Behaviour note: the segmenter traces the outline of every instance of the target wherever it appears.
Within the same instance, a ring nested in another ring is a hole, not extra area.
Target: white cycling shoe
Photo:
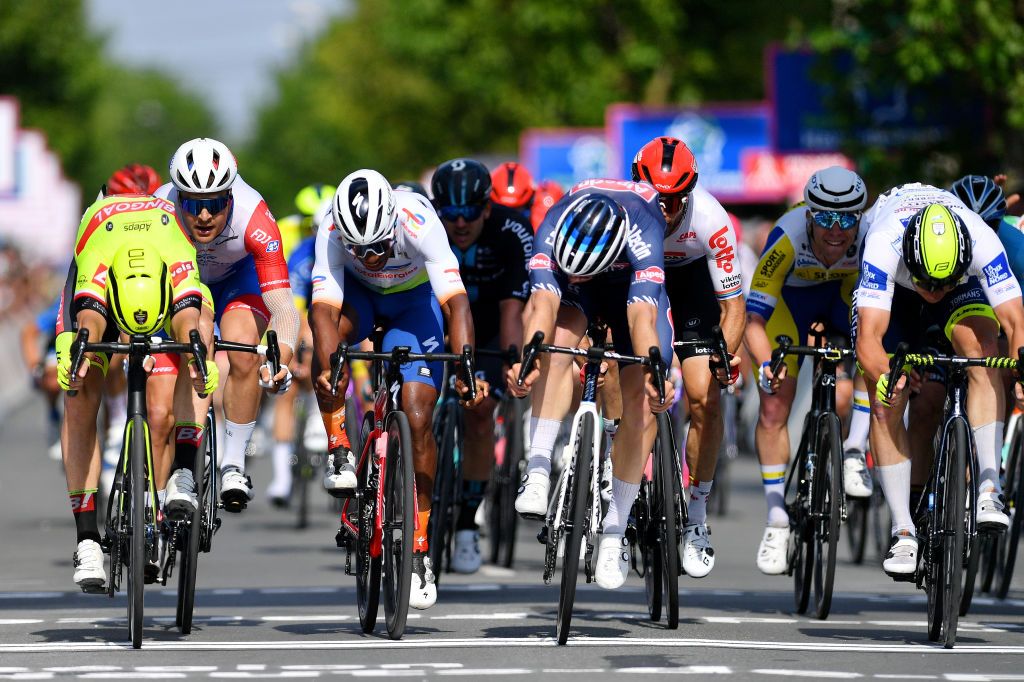
[[[684,527],[683,540],[682,565],[686,574],[694,578],[702,578],[709,574],[715,565],[714,550],[711,545],[706,524],[691,524]]]
[[[252,500],[254,495],[251,480],[241,469],[232,466],[223,468],[221,472],[221,491],[220,495],[225,511],[236,513],[240,512],[246,508],[248,502]]]
[[[873,488],[873,481],[871,472],[867,467],[864,453],[852,449],[846,452],[843,462],[843,477],[844,491],[846,495],[855,498],[866,498],[871,496]]]
[[[788,555],[791,532],[789,527],[779,527],[767,526],[758,549],[756,560],[757,568],[766,575],[779,575],[785,573],[788,567]]]
[[[628,574],[629,566],[629,543],[627,538],[621,533],[602,534],[599,546],[598,557],[595,569],[595,578],[598,585],[605,589],[617,589],[623,585]]]
[[[1009,528],[1009,518],[1005,511],[1005,505],[1001,494],[989,491],[978,494],[976,521],[980,531],[1001,533]]]
[[[106,584],[106,574],[104,568],[104,558],[102,548],[96,541],[87,539],[78,543],[73,559],[75,569],[73,580],[84,592],[94,592],[99,590]]]
[[[526,477],[515,502],[515,509],[520,515],[526,518],[543,519],[547,511],[550,477],[546,474],[533,473]]]
[[[198,505],[193,474],[189,469],[182,468],[174,471],[167,480],[164,508],[167,517],[175,521],[181,521],[191,517]]]
[[[325,476],[323,482],[324,487],[332,497],[344,497],[353,495],[357,486],[356,465],[355,457],[352,451],[342,447],[329,452]]]
[[[304,445],[307,450],[311,452],[323,452],[327,451],[329,446],[327,434],[321,418],[317,410],[311,410],[310,414],[306,421],[303,434]]]
[[[431,568],[431,559],[424,553],[414,552],[412,556],[413,562],[411,580],[412,581],[409,604],[411,608],[422,610],[430,608],[436,603],[437,593],[434,575]]]
[[[890,547],[882,564],[884,572],[897,580],[910,578],[915,574],[918,562],[918,551],[919,547],[917,538],[912,535],[903,533],[892,536]]]
[[[479,531],[471,529],[456,531],[454,537],[454,549],[452,559],[452,568],[456,573],[465,574],[472,574],[478,571],[482,563],[482,558],[479,546]]]

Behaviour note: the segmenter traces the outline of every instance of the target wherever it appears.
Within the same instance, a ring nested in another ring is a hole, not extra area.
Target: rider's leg
[[[494,461],[494,411],[498,402],[492,397],[487,397],[476,408],[464,410],[464,429],[463,444],[465,455],[462,472],[463,482],[463,500],[456,526],[457,530],[477,530],[474,517],[486,491],[486,485],[491,473]]]
[[[623,411],[612,454],[613,464],[612,497],[602,525],[604,533],[614,534],[623,533],[632,505],[638,493],[645,466],[657,434],[657,420],[648,405],[645,394],[646,375],[640,365],[629,365],[619,372]]]
[[[791,452],[791,448],[788,430],[788,421],[797,386],[796,377],[791,374],[782,380],[775,394],[768,394],[761,389],[759,415],[755,430],[755,441],[760,467],[767,508],[766,525],[778,528],[788,528],[789,518],[784,505],[785,475]]]
[[[284,504],[290,494],[292,481],[292,461],[294,453],[296,396],[301,392],[297,389],[275,396],[272,431],[273,437],[272,459],[273,477],[267,489],[267,495],[274,504]]]
[[[702,524],[706,522],[706,504],[712,485],[723,434],[723,424],[721,414],[721,389],[710,373],[708,356],[693,356],[682,361],[684,387],[691,417],[691,423],[686,446],[686,454],[691,478],[690,487],[689,519],[691,524]]]

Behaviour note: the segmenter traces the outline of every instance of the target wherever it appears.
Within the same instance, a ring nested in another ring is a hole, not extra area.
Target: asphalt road
[[[210,554],[200,556],[194,632],[182,637],[174,626],[175,590],[151,585],[146,590],[146,637],[141,651],[131,650],[127,642],[126,599],[80,594],[71,582],[74,529],[59,465],[45,457],[42,404],[31,398],[9,413],[0,433],[3,457],[0,485],[0,679],[87,678],[148,679],[374,676],[379,677],[492,676],[511,679],[531,675],[572,679],[661,673],[710,675],[731,679],[764,679],[768,677],[985,680],[1024,679],[1024,595],[1019,581],[1007,602],[981,597],[961,624],[957,648],[949,652],[927,642],[925,593],[887,579],[873,554],[862,567],[848,563],[844,539],[831,617],[824,622],[792,614],[792,580],[762,576],[753,564],[764,508],[756,466],[748,456],[738,461],[730,516],[711,520],[717,563],[714,572],[702,581],[682,577],[681,623],[674,632],[648,619],[641,580],[633,574],[623,589],[611,592],[587,584],[580,585],[569,646],[558,647],[553,643],[557,588],[541,581],[541,547],[534,539],[536,525],[522,527],[515,570],[487,567],[474,576],[445,575],[436,607],[411,614],[404,640],[388,641],[382,622],[373,636],[360,633],[353,578],[344,574],[344,552],[333,547],[336,522],[319,490],[312,527],[297,532],[292,513],[271,509],[261,497],[271,469],[267,458],[249,460],[259,496],[242,515],[227,515]]]

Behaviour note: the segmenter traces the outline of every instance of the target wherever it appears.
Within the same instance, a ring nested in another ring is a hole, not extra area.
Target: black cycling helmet
[[[1007,207],[1002,188],[990,177],[979,175],[966,175],[955,182],[949,190],[969,208],[980,216],[992,229],[997,230],[1006,212]]]
[[[450,206],[482,205],[489,200],[492,184],[490,172],[485,165],[478,161],[466,158],[457,158],[441,164],[435,171],[431,180],[431,188],[435,207],[439,209]]]
[[[414,181],[401,181],[396,183],[393,183],[392,188],[396,190],[401,190],[408,191],[419,194],[425,198],[429,199],[429,196],[425,187],[421,183]]]

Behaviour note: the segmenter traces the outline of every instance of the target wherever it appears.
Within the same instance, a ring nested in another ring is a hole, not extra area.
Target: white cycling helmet
[[[555,231],[553,254],[560,269],[570,276],[592,276],[604,272],[619,258],[626,244],[628,227],[625,211],[617,202],[606,196],[598,194],[588,194],[573,201],[559,218]]]
[[[169,165],[169,172],[172,182],[179,191],[202,194],[216,193],[229,189],[238,173],[237,163],[233,155],[226,145],[212,138],[196,138],[181,145],[174,154]]]
[[[396,219],[395,200],[391,185],[381,173],[370,169],[360,169],[346,176],[338,186],[332,204],[332,215],[334,224],[347,244],[365,246],[393,237]]]
[[[850,212],[863,210],[867,203],[867,194],[865,184],[858,174],[848,169],[837,166],[832,166],[817,171],[809,178],[804,191],[804,200],[810,209],[818,211],[829,211]]]

